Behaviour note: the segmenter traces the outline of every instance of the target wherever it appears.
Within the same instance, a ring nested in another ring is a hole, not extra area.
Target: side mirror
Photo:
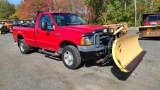
[[[51,31],[55,29],[54,25],[53,24],[52,22],[49,26],[48,24],[48,28],[47,26],[48,30],[50,30]]]
[[[47,22],[42,22],[41,25],[41,29],[43,30],[47,30]]]

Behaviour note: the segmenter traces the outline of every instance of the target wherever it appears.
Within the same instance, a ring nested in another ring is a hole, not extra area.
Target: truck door
[[[55,39],[56,41],[55,32],[57,30],[55,30],[53,22],[50,15],[46,14],[42,14],[36,24],[37,24],[35,31],[35,33],[36,43],[38,47],[48,50],[50,50],[54,51],[55,49]],[[41,28],[42,22],[46,22],[47,24],[47,29],[46,30],[42,30]]]

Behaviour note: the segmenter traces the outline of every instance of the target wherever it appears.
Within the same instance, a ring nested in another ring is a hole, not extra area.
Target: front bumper
[[[81,46],[77,45],[78,50],[79,50],[83,61],[87,61],[96,60],[102,58],[106,57],[105,56],[105,53],[107,49],[104,48],[106,47],[101,47],[97,48],[93,45],[89,46]]]

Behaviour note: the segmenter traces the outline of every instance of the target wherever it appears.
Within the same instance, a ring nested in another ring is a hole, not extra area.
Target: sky
[[[8,0],[9,2],[15,5],[20,4],[20,2],[23,0]]]

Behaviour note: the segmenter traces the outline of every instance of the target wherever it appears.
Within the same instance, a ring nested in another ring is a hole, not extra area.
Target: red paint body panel
[[[73,25],[63,26],[61,27],[57,25],[52,16],[52,13],[50,12],[43,12],[39,14],[37,18],[35,28],[24,27],[20,27],[14,26],[13,29],[13,35],[14,41],[18,42],[17,41],[18,35],[21,35],[24,39],[28,45],[35,47],[43,48],[44,49],[58,52],[59,50],[59,46],[61,42],[65,41],[69,41],[75,44],[76,45],[80,45],[81,43],[82,36],[83,34],[93,32],[93,31],[98,29],[105,28],[104,26],[92,25]],[[42,14],[48,14],[51,19],[54,26],[54,30],[49,30],[51,31],[46,30],[42,30],[39,26],[40,18]]]
[[[20,27],[16,26],[18,27],[14,26],[13,31],[14,42],[15,41],[17,41],[17,37],[18,35],[22,35],[23,37],[24,39],[25,37],[25,41],[28,45],[32,46],[36,46],[35,39],[35,35],[34,28],[28,28],[22,27],[24,28]]]

